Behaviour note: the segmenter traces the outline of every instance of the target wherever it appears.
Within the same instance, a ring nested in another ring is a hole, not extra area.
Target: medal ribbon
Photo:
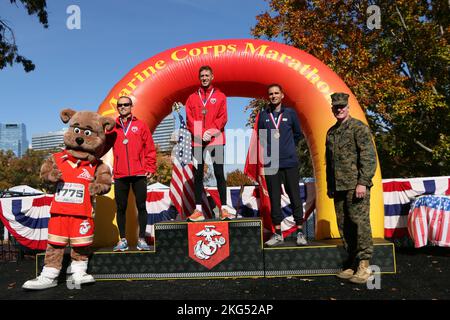
[[[279,130],[280,122],[281,124],[282,115],[283,113],[280,114],[277,122],[276,123],[272,113],[269,113],[270,118],[272,122],[275,127],[275,129]]]
[[[125,136],[126,136],[131,125],[132,121],[132,120],[131,118],[128,124],[126,129],[124,129],[124,125],[122,121],[122,119],[119,119],[120,122],[122,126],[122,130],[123,130]]]
[[[200,88],[198,91],[198,94],[200,98],[201,102],[202,100],[203,108],[207,107],[206,106],[206,105],[210,99],[212,95],[214,92],[214,88],[213,88],[210,93],[207,99],[205,100],[203,100],[200,92]]]

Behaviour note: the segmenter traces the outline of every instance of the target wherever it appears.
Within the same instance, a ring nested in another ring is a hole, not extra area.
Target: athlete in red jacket
[[[204,151],[209,150],[213,163],[213,167],[222,206],[220,212],[220,219],[229,219],[229,214],[226,208],[226,185],[223,167],[224,161],[224,154],[225,136],[224,131],[227,120],[226,96],[218,89],[212,86],[211,83],[214,78],[212,69],[208,66],[202,66],[199,70],[199,78],[201,83],[201,87],[189,96],[186,105],[187,128],[192,134],[193,155],[197,162],[197,167],[194,171],[195,199],[196,208],[192,214],[188,217],[188,221],[201,221],[205,219],[202,213],[202,195],[203,189]]]
[[[115,197],[117,208],[117,222],[121,239],[113,251],[123,251],[128,250],[128,245],[125,232],[126,212],[130,185],[132,186],[136,201],[136,206],[138,211],[139,229],[139,238],[137,246],[137,250],[151,250],[145,240],[145,231],[147,223],[146,198],[147,194],[147,179],[151,178],[156,171],[156,151],[151,133],[147,125],[132,115],[132,101],[129,97],[123,96],[118,99],[117,106],[119,114],[114,129],[107,133],[107,151],[112,145],[114,157],[114,164],[113,168]]]

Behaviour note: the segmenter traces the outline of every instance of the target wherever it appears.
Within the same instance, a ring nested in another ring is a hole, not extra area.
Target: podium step
[[[321,276],[334,275],[341,270],[342,264],[345,260],[347,256],[340,239],[325,240],[317,241],[310,241],[307,246],[299,247],[295,245],[295,239],[290,240],[286,240],[283,245],[273,248],[264,248],[265,277],[272,277],[303,276]],[[395,256],[395,251],[394,244],[382,239],[373,239],[374,245],[374,253],[370,263],[371,265],[378,266],[381,274],[396,273]]]
[[[89,261],[88,273],[92,274],[96,280],[142,280],[189,279],[243,278],[332,275],[339,271],[346,254],[339,240],[310,241],[309,246],[297,247],[294,239],[287,238],[282,246],[271,248],[263,247],[262,221],[258,219],[238,219],[229,221],[211,220],[193,223],[181,222],[164,222],[155,225],[155,245],[151,247],[152,251],[133,251],[115,252],[110,248],[102,248],[95,250]],[[381,273],[395,273],[395,256],[394,245],[382,239],[374,239],[375,249],[371,264],[379,267]],[[37,274],[41,272],[44,262],[44,254],[37,254]],[[66,254],[64,258],[63,269],[69,264],[70,255]]]

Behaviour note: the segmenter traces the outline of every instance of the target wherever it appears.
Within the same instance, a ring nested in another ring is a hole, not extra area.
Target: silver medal
[[[120,119],[120,120],[122,127],[123,132],[125,137],[124,138],[122,142],[125,145],[127,145],[129,141],[128,140],[126,137],[127,134],[130,127],[132,123],[133,119],[130,119],[129,123],[128,124],[126,129],[125,130],[124,125],[122,119]]]

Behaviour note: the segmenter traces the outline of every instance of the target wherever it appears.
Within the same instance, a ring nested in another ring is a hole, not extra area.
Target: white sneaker
[[[46,277],[41,274],[36,278],[25,282],[22,287],[23,289],[32,290],[42,290],[54,287],[56,287],[58,283],[57,282],[57,278],[53,279]]]
[[[304,234],[300,231],[299,231],[297,235],[296,245],[297,244],[299,246],[304,246],[308,244],[307,241],[307,240]]]
[[[274,233],[269,240],[265,242],[265,245],[270,246],[276,246],[280,244],[284,243],[284,241],[283,236],[276,233]]]
[[[95,283],[95,280],[93,276],[84,272],[77,272],[67,277],[66,281],[69,282],[76,284],[84,284]]]

